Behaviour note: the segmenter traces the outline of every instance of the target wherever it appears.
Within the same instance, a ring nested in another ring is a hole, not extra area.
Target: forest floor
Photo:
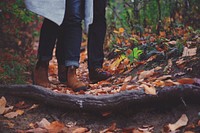
[[[12,132],[27,133],[63,132],[70,133],[70,132],[77,133],[93,132],[110,133],[114,132],[133,133],[160,133],[158,132],[169,133],[172,129],[171,133],[180,132],[191,133],[195,132],[196,133],[200,132],[200,105],[193,103],[184,99],[180,99],[181,103],[158,106],[154,106],[146,108],[131,107],[123,109],[114,113],[110,112],[85,112],[74,110],[60,108],[56,108],[52,106],[48,106],[29,99],[2,95],[0,94],[1,97],[0,102],[0,129],[1,133],[14,133]],[[182,52],[181,55],[177,56],[177,51],[173,51],[178,43],[178,39],[169,40],[165,40],[161,43],[156,42],[156,45],[150,46],[157,48],[153,51],[148,51],[149,47],[145,48],[148,50],[142,55],[146,55],[141,61],[135,60],[131,64],[129,59],[121,55],[122,50],[120,49],[107,53],[104,65],[104,69],[112,73],[114,75],[107,80],[95,84],[91,84],[88,77],[86,49],[83,50],[81,54],[80,67],[77,72],[79,79],[89,84],[90,89],[85,92],[75,93],[65,85],[58,82],[57,77],[57,63],[55,57],[53,59],[50,63],[49,78],[52,83],[50,90],[60,93],[81,95],[88,94],[96,95],[100,96],[106,94],[112,94],[135,89],[136,90],[142,90],[148,95],[156,95],[156,87],[170,86],[184,84],[191,84],[200,85],[200,43],[199,34],[195,34],[188,37]],[[6,63],[5,59],[9,59],[6,61],[18,60],[30,65],[30,61],[26,59],[23,60],[13,56],[13,50],[10,50],[11,54],[2,50],[0,54],[2,58],[1,61]],[[31,69],[29,68],[27,72],[23,72],[26,78],[26,84],[31,84]],[[5,81],[12,79],[9,77],[4,75],[0,81],[2,84],[6,84]],[[37,42],[35,42],[34,47],[29,54],[36,53],[37,46]],[[1,66],[0,71],[5,73],[6,67]],[[131,49],[126,49],[125,54],[132,53]],[[164,47],[167,42],[168,48]],[[186,37],[184,33],[181,37]],[[86,47],[84,43],[82,47]]]

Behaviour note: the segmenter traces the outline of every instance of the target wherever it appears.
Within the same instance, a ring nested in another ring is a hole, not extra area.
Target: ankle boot
[[[48,77],[48,72],[49,62],[47,61],[38,61],[36,64],[33,74],[33,84],[38,85],[45,87],[49,87],[50,85],[50,83]]]
[[[69,87],[73,89],[73,91],[77,92],[82,90],[85,91],[87,90],[87,88],[85,84],[77,79],[76,70],[75,66],[70,66],[68,67],[67,68],[67,84]]]
[[[67,70],[66,72],[66,67],[63,65],[58,65],[58,79],[61,83],[65,83],[67,81],[66,76]]]

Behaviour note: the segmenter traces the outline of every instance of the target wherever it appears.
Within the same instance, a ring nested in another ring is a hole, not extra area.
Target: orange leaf
[[[165,81],[165,86],[168,86],[179,85],[180,83],[172,81],[171,79]]]
[[[88,131],[88,129],[86,128],[81,128],[83,127],[75,129],[72,133],[84,133]]]
[[[191,84],[195,83],[195,80],[191,78],[181,78],[183,79],[178,79],[177,82],[179,82],[181,84]]]
[[[120,91],[125,91],[127,86],[127,83],[125,83],[125,85],[124,83],[120,89]]]
[[[57,121],[52,122],[50,125],[49,124],[46,128],[50,133],[61,132],[62,130],[65,126],[64,124]]]
[[[122,33],[125,31],[124,28],[119,28],[119,32]]]

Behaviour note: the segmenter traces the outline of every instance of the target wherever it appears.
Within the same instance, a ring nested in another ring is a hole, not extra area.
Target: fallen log
[[[125,107],[130,108],[138,108],[138,106],[143,105],[147,105],[160,103],[164,104],[167,102],[171,102],[179,100],[180,102],[180,98],[186,100],[195,101],[199,101],[200,103],[200,86],[195,85],[191,85],[185,84],[187,85],[180,85],[168,87],[158,88],[157,91],[157,95],[149,95],[144,93],[143,89],[139,90],[133,90],[123,91],[119,93],[113,94],[106,94],[97,96],[95,95],[78,95],[58,93],[43,87],[34,85],[0,85],[0,94],[1,96],[8,95],[14,96],[23,97],[39,101],[49,105],[57,106],[58,107],[62,107],[74,110],[91,111],[101,111],[99,112],[108,111],[123,110]]]

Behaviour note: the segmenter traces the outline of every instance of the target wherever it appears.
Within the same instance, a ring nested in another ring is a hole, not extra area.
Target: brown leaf
[[[6,105],[7,101],[6,101],[5,97],[1,97],[0,102],[0,114],[3,114],[4,113],[6,109]]]
[[[127,83],[124,83],[120,89],[120,91],[125,91],[127,86]]]
[[[130,82],[132,80],[132,76],[129,76],[124,79],[124,83]]]
[[[25,112],[22,110],[18,110],[15,112],[11,112],[4,115],[4,117],[11,118],[18,117],[16,116],[21,115]]]
[[[102,115],[104,117],[108,116],[113,112],[103,112]]]
[[[110,85],[111,83],[105,80],[98,82],[98,85],[102,85],[100,86],[106,85]]]
[[[164,87],[165,86],[165,82],[160,80],[157,80],[151,84],[155,85],[153,86],[160,87]]]
[[[157,78],[158,80],[162,80],[171,79],[173,77],[170,75],[164,75],[162,76]]]
[[[195,80],[191,78],[181,78],[183,79],[178,79],[177,82],[179,82],[181,84],[194,84],[195,82]]]
[[[194,133],[196,132],[190,131],[186,131],[183,133]]]
[[[171,79],[163,81],[165,82],[165,86],[168,86],[179,85],[180,83],[172,81]]]
[[[27,110],[31,110],[36,108],[40,105],[37,104],[34,104]]]
[[[64,124],[57,121],[52,122],[49,126],[48,124],[45,128],[48,130],[49,133],[58,133],[62,131],[65,126]]]
[[[26,132],[24,133],[48,133],[48,130],[43,128],[42,128],[38,127],[40,128],[29,129],[31,130],[26,130]]]
[[[88,130],[88,128],[85,128],[81,127],[76,129],[71,133],[86,133]]]
[[[153,75],[154,73],[154,69],[151,70],[147,71],[145,71],[141,72],[138,78],[139,80],[147,78]]]
[[[112,123],[112,125],[108,128],[102,131],[99,132],[101,133],[106,133],[115,131],[116,127],[116,123]]]
[[[148,85],[144,84],[140,85],[141,88],[144,88],[146,94],[156,95],[156,91],[155,87],[151,86],[149,87]]]

